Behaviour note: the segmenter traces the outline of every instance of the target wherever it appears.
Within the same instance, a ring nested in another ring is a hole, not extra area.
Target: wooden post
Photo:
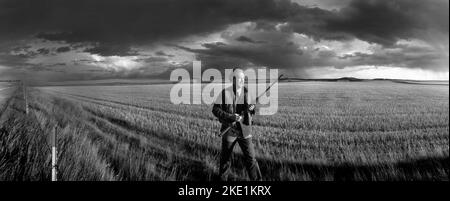
[[[57,181],[57,151],[56,146],[57,142],[56,140],[57,126],[55,126],[54,131],[51,138],[52,143],[52,181]]]

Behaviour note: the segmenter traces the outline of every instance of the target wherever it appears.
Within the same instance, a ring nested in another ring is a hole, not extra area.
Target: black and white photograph
[[[271,182],[306,182],[449,181],[449,0],[0,0],[0,182],[33,181],[55,183],[74,181],[176,182],[177,187],[172,189],[174,196],[198,196],[206,198],[225,194],[261,196],[277,194],[277,186],[270,186]],[[236,184],[217,189],[182,182],[201,182],[205,184]],[[247,182],[263,182],[251,186]]]

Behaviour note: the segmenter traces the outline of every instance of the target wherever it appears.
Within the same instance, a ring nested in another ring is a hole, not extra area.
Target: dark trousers
[[[262,176],[257,162],[255,157],[255,153],[254,146],[252,142],[252,138],[243,138],[233,137],[225,134],[222,138],[222,149],[221,154],[220,165],[219,176],[222,181],[228,180],[228,176],[230,171],[231,161],[231,156],[234,147],[236,143],[238,143],[243,153],[244,157],[244,163],[246,167],[250,179],[254,181],[258,181],[262,180]]]

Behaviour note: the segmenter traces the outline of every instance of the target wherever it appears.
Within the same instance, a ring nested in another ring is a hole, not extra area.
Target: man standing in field
[[[261,180],[262,176],[257,162],[255,157],[255,153],[251,132],[252,117],[255,113],[255,104],[248,104],[249,98],[246,87],[244,86],[245,80],[245,76],[242,69],[233,69],[232,78],[233,83],[232,87],[225,88],[218,97],[213,107],[212,111],[222,124],[220,132],[224,132],[227,128],[231,127],[227,132],[222,135],[222,141],[219,176],[222,181],[227,181],[230,170],[231,162],[230,160],[235,144],[238,143],[244,155],[244,162],[249,176],[251,180]]]

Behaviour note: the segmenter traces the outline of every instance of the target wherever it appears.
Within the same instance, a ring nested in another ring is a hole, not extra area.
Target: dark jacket
[[[247,92],[247,88],[244,87],[244,93],[241,97],[245,100],[233,100],[235,97],[232,87],[229,87],[224,89],[218,97],[213,107],[212,112],[219,120],[222,124],[220,131],[221,132],[230,126],[235,120],[234,114],[236,113],[244,117],[243,122],[241,122],[245,125],[241,125],[241,123],[237,123],[224,135],[227,135],[246,138],[251,137],[251,133],[252,117],[255,113],[256,107],[253,111],[249,111],[249,107],[253,104],[248,104],[248,99],[253,97],[248,97]]]

